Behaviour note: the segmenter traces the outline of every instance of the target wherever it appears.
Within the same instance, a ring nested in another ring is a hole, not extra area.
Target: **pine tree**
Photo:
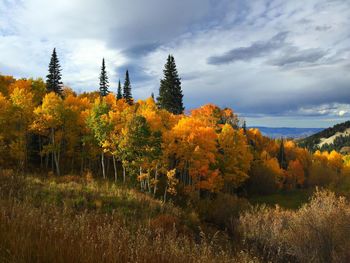
[[[100,78],[100,96],[102,97],[108,95],[109,91],[108,89],[109,85],[108,77],[107,74],[105,65],[105,61],[103,57],[102,64]]]
[[[131,105],[133,102],[133,100],[131,92],[131,86],[129,77],[129,73],[127,69],[126,73],[124,85],[123,90],[123,98]]]
[[[172,55],[169,55],[163,71],[164,73],[164,77],[160,83],[159,96],[157,100],[159,107],[167,110],[175,114],[179,114],[183,113],[184,109],[183,102],[183,96],[181,86],[181,81],[178,74],[174,58]]]
[[[61,81],[61,71],[59,61],[57,55],[56,50],[54,47],[50,62],[49,67],[49,73],[47,76],[46,84],[47,90],[47,92],[54,92],[60,95],[62,95],[62,90],[63,92],[62,85],[63,85]]]
[[[120,79],[118,83],[117,98],[118,100],[123,98],[122,89]]]
[[[248,133],[247,132],[247,130],[246,121],[243,121],[242,129],[243,129],[244,134]]]
[[[280,168],[286,170],[288,167],[288,163],[287,163],[285,151],[283,139],[281,141],[280,147],[277,158],[278,160],[278,161]]]

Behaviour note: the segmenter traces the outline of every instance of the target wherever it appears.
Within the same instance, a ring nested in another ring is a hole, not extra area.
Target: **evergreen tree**
[[[61,81],[61,71],[59,61],[57,55],[56,50],[54,47],[49,66],[49,73],[47,76],[46,84],[47,92],[54,92],[60,95],[62,95],[62,91],[63,91],[62,87],[63,85]]]
[[[246,121],[244,121],[242,127],[242,128],[244,132],[245,135],[247,131],[246,122]]]
[[[288,167],[288,163],[287,163],[285,151],[283,139],[282,138],[279,150],[278,155],[277,157],[280,168],[286,170]]]
[[[108,89],[109,85],[108,77],[107,74],[105,65],[105,61],[103,57],[102,64],[100,78],[100,96],[102,97],[108,95],[109,91]]]
[[[154,93],[152,91],[151,96],[154,101]]]
[[[157,100],[159,107],[167,110],[175,114],[179,114],[183,113],[184,109],[183,102],[183,96],[181,86],[181,81],[178,74],[174,58],[172,55],[169,55],[163,71],[164,73],[164,77],[160,83],[159,96]]]
[[[122,89],[120,79],[118,83],[117,98],[118,100],[123,98]]]
[[[133,100],[131,92],[131,86],[129,77],[129,73],[127,69],[126,73],[124,85],[123,90],[123,98],[131,105],[133,102]]]

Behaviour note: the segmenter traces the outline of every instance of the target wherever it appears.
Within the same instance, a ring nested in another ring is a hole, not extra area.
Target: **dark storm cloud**
[[[127,70],[129,71],[129,75],[131,83],[131,84],[140,83],[147,81],[153,78],[151,76],[145,72],[145,68],[137,64],[129,63],[124,65],[122,66],[124,67],[119,67],[117,70],[117,78],[120,79],[121,83],[125,83],[124,82],[126,71]]]
[[[138,58],[138,57],[146,55],[156,50],[160,45],[159,43],[148,43],[150,44],[138,45],[134,46],[130,48],[128,48],[122,51],[126,56],[134,58]]]
[[[226,64],[237,61],[246,61],[263,56],[271,52],[281,48],[285,43],[286,38],[288,34],[287,32],[282,32],[277,34],[269,40],[264,42],[265,41],[259,41],[254,43],[247,47],[243,47],[235,48],[227,52],[222,55],[214,56],[209,57],[207,60],[209,64],[218,65],[222,64]]]

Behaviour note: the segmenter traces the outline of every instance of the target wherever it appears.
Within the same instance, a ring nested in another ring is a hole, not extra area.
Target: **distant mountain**
[[[317,149],[324,150],[329,150],[327,151],[335,150],[340,151],[344,147],[350,146],[350,121],[346,121],[348,122],[341,123],[314,134],[299,141],[299,145],[302,147],[305,147],[312,151],[319,150]]]
[[[283,127],[267,127],[256,126],[250,128],[257,128],[261,131],[263,135],[273,138],[282,138],[280,137],[287,138],[304,138],[310,136],[323,130],[323,128],[303,128]]]

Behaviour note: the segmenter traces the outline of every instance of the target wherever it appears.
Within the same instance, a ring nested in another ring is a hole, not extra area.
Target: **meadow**
[[[66,176],[58,177],[50,175],[17,175],[7,169],[0,172],[0,262],[346,262],[350,255],[348,251],[350,230],[347,223],[350,218],[350,207],[346,199],[326,190],[321,191],[317,190],[312,196],[310,192],[296,191],[272,195],[250,200],[253,205],[245,206],[236,217],[231,218],[233,229],[223,229],[216,225],[205,220],[197,210],[177,206],[170,202],[164,202],[155,199],[147,193],[143,193],[125,185],[102,180],[96,180],[89,174],[82,176]],[[292,209],[285,209],[277,205],[273,207],[273,200]],[[307,196],[311,196],[308,202],[301,204]],[[271,205],[256,205],[264,202]]]

